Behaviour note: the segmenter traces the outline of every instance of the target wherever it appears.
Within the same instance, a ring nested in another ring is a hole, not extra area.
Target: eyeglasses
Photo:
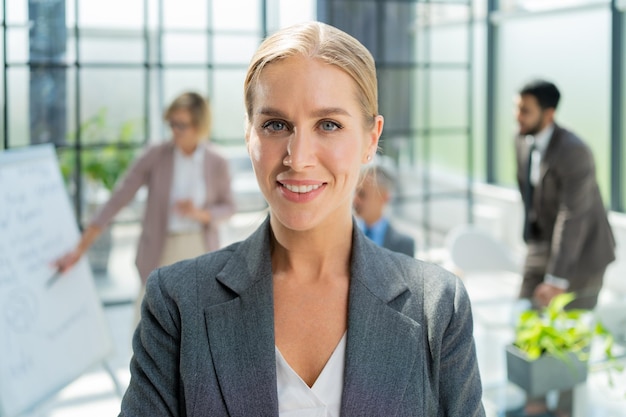
[[[170,120],[169,125],[172,130],[183,131],[188,129],[192,127],[192,123],[187,123],[171,121]]]

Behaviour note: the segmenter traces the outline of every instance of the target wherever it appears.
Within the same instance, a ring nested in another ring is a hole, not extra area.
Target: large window
[[[210,98],[214,117],[212,140],[224,146],[243,146],[244,112],[242,86],[248,62],[262,38],[275,28],[315,18],[315,1],[261,0],[111,0],[104,2],[88,0],[3,0],[3,33],[6,45],[2,95],[6,110],[2,118],[2,149],[45,143],[54,143],[80,219],[87,220],[87,199],[91,191],[86,180],[90,162],[115,154],[117,162],[126,163],[149,142],[168,140],[169,130],[162,120],[163,110],[174,97],[187,90],[196,91]]]

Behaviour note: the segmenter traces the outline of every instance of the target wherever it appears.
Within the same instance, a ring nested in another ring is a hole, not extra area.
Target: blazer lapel
[[[357,230],[355,225],[351,271],[350,297],[344,387],[342,401],[341,414],[347,416],[355,415],[364,416],[393,416],[398,413],[410,379],[423,374],[423,367],[425,351],[421,325],[400,311],[411,312],[413,317],[417,317],[418,307],[410,303],[409,290],[392,258],[384,255]],[[422,394],[417,403],[424,403]]]
[[[555,123],[554,131],[551,138],[547,148],[541,160],[540,169],[540,177],[539,186],[540,186],[546,174],[554,163],[554,159],[557,157],[559,144],[561,136],[561,129]]]
[[[263,416],[278,416],[278,403],[276,385],[275,347],[273,313],[273,289],[270,256],[267,252],[269,247],[269,223],[267,219],[263,227],[259,228],[249,239],[242,243],[217,278],[224,285],[234,292],[234,298],[225,303],[209,307],[205,314],[210,349],[218,380],[229,415],[233,417],[254,415]]]

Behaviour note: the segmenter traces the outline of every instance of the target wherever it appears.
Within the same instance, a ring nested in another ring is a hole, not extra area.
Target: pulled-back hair
[[[196,127],[202,136],[206,136],[210,133],[211,125],[211,115],[210,106],[207,100],[199,94],[194,92],[185,92],[175,98],[165,111],[163,116],[166,121],[169,121],[175,111],[184,110],[189,111],[194,127]]]
[[[373,125],[374,119],[378,114],[378,105],[376,72],[374,60],[370,53],[358,40],[337,28],[318,22],[309,22],[288,27],[278,31],[264,40],[254,55],[249,66],[244,85],[244,99],[248,121],[252,119],[255,88],[263,69],[269,64],[294,56],[302,56],[308,58],[317,59],[339,68],[345,72],[355,81],[357,88],[357,98],[360,104],[364,118],[368,125]]]

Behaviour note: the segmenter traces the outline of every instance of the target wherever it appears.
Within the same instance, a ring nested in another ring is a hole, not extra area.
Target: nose
[[[294,132],[289,139],[287,146],[287,150],[288,156],[284,159],[289,162],[288,165],[296,172],[315,165],[316,157],[316,148],[314,138],[310,135],[295,128]]]

